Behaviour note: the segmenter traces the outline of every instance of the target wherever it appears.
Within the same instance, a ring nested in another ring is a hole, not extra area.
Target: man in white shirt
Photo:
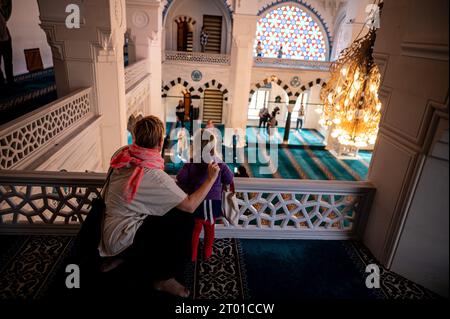
[[[304,120],[304,107],[302,104],[298,112],[297,123],[296,129],[298,130],[303,128]]]
[[[0,12],[0,66],[3,59],[4,68],[6,77],[7,84],[12,84],[14,81],[13,75],[12,54],[12,46],[11,37],[9,31],[7,27],[6,20],[1,9]],[[1,69],[0,70],[0,86],[5,84],[5,78]]]

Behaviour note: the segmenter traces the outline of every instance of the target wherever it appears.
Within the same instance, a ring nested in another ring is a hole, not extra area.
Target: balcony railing
[[[148,60],[146,59],[137,62],[125,68],[126,99],[127,107],[127,117],[132,116],[130,115],[140,113],[144,114],[146,106],[149,102],[148,101],[150,94],[150,79],[151,75],[147,72],[147,66]]]
[[[165,51],[165,61],[167,62],[171,61],[181,63],[197,63],[215,65],[230,65],[231,61],[231,56],[226,54],[215,54],[196,52],[169,51]]]
[[[40,108],[0,127],[0,169],[8,169],[15,168],[23,162],[33,156],[38,152],[44,150],[47,145],[54,144],[65,134],[82,124],[86,120],[93,115],[92,111],[91,88],[79,90],[67,96]]]
[[[317,61],[296,60],[292,59],[263,58],[258,57],[254,59],[254,64],[256,67],[277,68],[301,69],[308,70],[330,71],[331,62]]]
[[[125,81],[126,93],[130,90],[138,83],[143,79],[148,76],[149,76],[149,74],[147,70],[147,62],[148,64],[147,58],[143,60],[139,61],[130,65],[125,68]]]
[[[307,238],[330,239],[352,239],[361,232],[370,207],[374,189],[369,182],[349,182],[263,179],[237,179],[236,188],[240,209],[239,226],[231,226],[224,220],[218,220],[217,237],[228,236],[246,238]],[[104,174],[9,171],[0,171],[0,233],[15,232],[76,232],[88,213],[92,199],[97,196],[105,178]]]

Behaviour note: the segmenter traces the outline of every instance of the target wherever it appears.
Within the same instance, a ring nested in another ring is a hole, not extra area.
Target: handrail
[[[218,54],[198,52],[171,51],[165,51],[165,61],[172,61],[182,63],[198,63],[216,65],[230,65],[231,61],[231,56],[227,54]]]
[[[297,69],[314,70],[325,71],[329,71],[331,66],[331,62],[323,61],[310,61],[306,60],[286,59],[270,58],[258,57],[254,59],[254,65],[257,67],[271,67],[282,68]]]
[[[92,114],[92,103],[91,88],[87,88],[78,90],[70,94],[51,103],[41,107],[6,124],[0,126],[0,169],[9,169],[15,166],[58,138],[68,130],[80,124],[83,120]]]
[[[239,225],[233,227],[223,218],[217,226],[219,235],[258,238],[295,238],[346,239],[355,237],[363,229],[375,190],[372,184],[368,182],[292,180],[270,179],[255,179],[237,178],[235,183],[240,211]],[[75,226],[81,224],[88,213],[93,198],[97,197],[106,177],[106,174],[90,173],[46,172],[26,171],[10,171],[0,170],[0,233],[11,229],[20,230],[20,226],[43,226],[57,228],[61,226]]]
[[[139,82],[149,74],[147,70],[147,65],[148,61],[147,59],[143,59],[143,60],[138,61],[130,65],[125,68],[125,81],[126,93],[130,90]]]

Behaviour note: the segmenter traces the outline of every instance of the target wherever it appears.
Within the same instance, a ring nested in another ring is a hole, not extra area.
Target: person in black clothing
[[[237,146],[239,145],[239,141],[240,137],[238,132],[236,130],[233,136],[232,136],[233,154],[233,162],[234,164],[237,160]]]
[[[278,123],[277,119],[276,118],[280,113],[280,109],[279,107],[275,107],[270,116],[270,119],[268,120],[267,131],[268,134],[271,135],[270,129],[273,128],[275,129],[277,127]]]
[[[178,127],[178,123],[180,122],[181,123],[181,127],[184,128],[185,126],[185,108],[183,100],[179,100],[179,103],[176,108],[176,112],[177,122],[176,127]]]
[[[262,128],[260,127],[266,128],[268,120],[269,120],[270,116],[268,109],[265,107],[261,109],[259,113],[259,124],[258,128]]]
[[[237,172],[235,173],[235,177],[238,177],[249,178],[249,175],[245,167],[241,165],[237,168]]]

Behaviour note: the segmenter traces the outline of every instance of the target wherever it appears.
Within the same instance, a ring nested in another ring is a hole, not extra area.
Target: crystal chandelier
[[[324,112],[319,124],[330,127],[331,131],[331,136],[344,146],[360,148],[375,144],[381,115],[381,105],[378,95],[378,91],[380,84],[380,72],[373,59],[373,47],[376,35],[375,29],[371,29],[365,36],[357,40],[348,48],[343,51],[337,61],[331,65],[331,78],[321,92],[321,99],[324,105]]]

